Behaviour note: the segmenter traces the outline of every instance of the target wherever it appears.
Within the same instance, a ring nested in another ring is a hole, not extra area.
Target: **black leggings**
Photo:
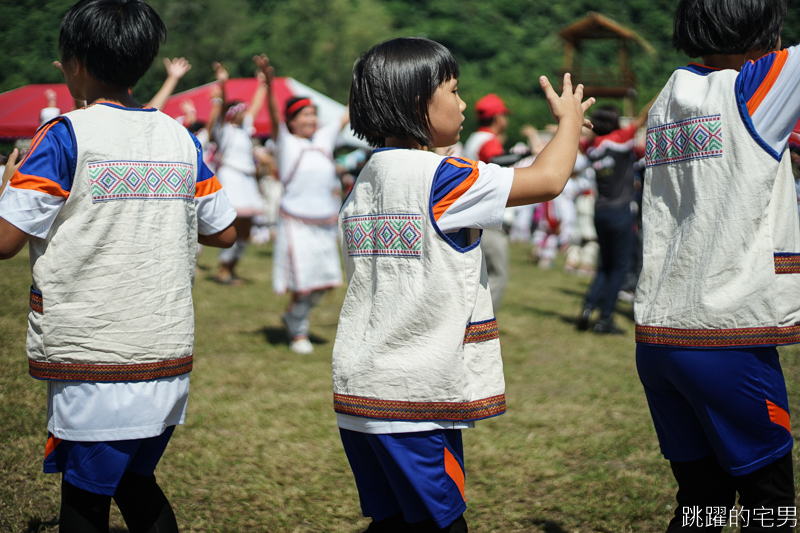
[[[156,482],[155,476],[144,476],[129,472],[125,472],[113,497],[131,533],[178,533],[178,528],[174,513],[166,497]],[[83,490],[62,479],[61,496],[61,511],[58,530],[62,533],[109,533],[109,516],[111,496],[101,495]]]
[[[710,456],[700,460],[688,462],[671,462],[672,469],[679,486],[677,496],[678,506],[666,533],[689,532],[713,533],[722,531],[722,527],[707,527],[705,523],[706,515],[702,514],[703,523],[685,518],[692,515],[691,509],[697,509],[704,514],[711,507],[724,508],[727,523],[727,513],[734,505],[737,491],[739,495],[739,504],[750,513],[746,528],[742,527],[740,531],[749,533],[762,532],[776,533],[792,531],[788,521],[779,518],[779,509],[794,508],[795,497],[791,451],[781,458],[749,474],[741,476],[732,476],[721,468],[715,456]],[[763,515],[772,518],[771,523],[754,519],[753,509],[766,509]],[[737,520],[739,526],[746,526],[744,520]]]

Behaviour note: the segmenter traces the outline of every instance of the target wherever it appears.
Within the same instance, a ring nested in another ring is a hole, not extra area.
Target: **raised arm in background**
[[[191,64],[184,57],[171,59],[165,58],[163,60],[167,73],[167,77],[159,91],[152,98],[148,105],[162,111],[169,98],[172,94],[179,81],[191,68]]]

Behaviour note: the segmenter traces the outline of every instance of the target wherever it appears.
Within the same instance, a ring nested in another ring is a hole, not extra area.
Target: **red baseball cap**
[[[511,112],[505,105],[504,101],[498,96],[496,94],[490,93],[479,99],[475,105],[475,111],[479,120],[486,120],[501,114],[507,114]]]

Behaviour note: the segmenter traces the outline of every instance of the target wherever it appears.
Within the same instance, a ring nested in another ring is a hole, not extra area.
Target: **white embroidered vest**
[[[480,230],[470,230],[470,245],[459,251],[448,243],[433,222],[429,200],[434,176],[444,158],[431,152],[399,149],[375,153],[358,178],[339,215],[340,235],[349,285],[341,313],[333,354],[334,407],[338,413],[379,419],[421,421],[470,421],[505,413],[504,381],[497,326],[489,293],[486,269],[479,246]]]
[[[649,113],[647,140],[647,166],[643,195],[644,262],[635,297],[636,342],[689,347],[719,347],[777,345],[800,342],[800,229],[788,148],[774,157],[750,134],[747,110],[740,110],[735,96],[737,72],[728,69],[702,76],[682,69],[673,74]]]
[[[71,191],[45,239],[31,238],[30,249],[33,281],[27,343],[30,373],[34,378],[75,381],[140,381],[178,375],[191,371],[192,363],[194,318],[191,293],[196,263],[197,224],[194,200],[198,151],[189,133],[173,119],[157,111],[123,110],[100,104],[65,114],[74,129],[77,160]]]

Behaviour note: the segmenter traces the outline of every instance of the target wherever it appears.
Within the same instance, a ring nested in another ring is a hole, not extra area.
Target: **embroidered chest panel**
[[[689,119],[648,129],[646,136],[646,167],[680,162],[695,159],[723,157],[722,120],[720,115],[702,117]]]
[[[143,200],[194,200],[195,184],[193,166],[181,163],[159,162],[136,162],[114,161],[112,162],[93,163],[88,165],[92,203],[109,201],[138,199]]]
[[[421,258],[422,254],[422,229],[423,219],[421,215],[415,214],[375,214],[343,218],[343,223],[348,253],[349,256],[383,256]]]

